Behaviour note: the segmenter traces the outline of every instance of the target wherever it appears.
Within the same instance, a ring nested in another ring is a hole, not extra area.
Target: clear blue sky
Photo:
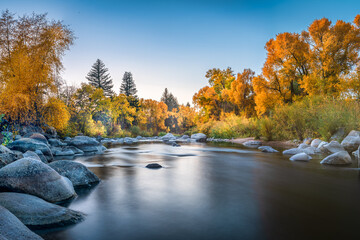
[[[211,0],[203,1],[190,0],[180,1],[165,0],[161,1],[129,0],[125,1],[97,0],[80,1],[56,0],[0,0],[0,10],[8,9],[19,15],[34,13],[48,13],[49,18],[63,21],[73,29],[77,38],[75,43],[64,58],[65,69],[61,76],[69,83],[78,85],[86,80],[85,76],[97,58],[101,58],[109,69],[114,81],[115,91],[119,91],[120,82],[125,71],[132,71],[137,85],[139,97],[159,100],[165,86],[183,103],[191,102],[193,94],[208,83],[204,76],[207,70],[214,67],[221,68],[232,67],[236,73],[247,67],[259,74],[266,56],[264,46],[267,41],[281,32],[299,32],[304,29],[315,19],[326,17],[334,21],[338,19],[350,21],[360,12],[360,1],[351,1],[347,0],[337,1],[296,0],[292,1],[233,1],[229,0],[215,1]]]

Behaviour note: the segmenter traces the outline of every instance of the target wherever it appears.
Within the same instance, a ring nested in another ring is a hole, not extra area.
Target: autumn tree
[[[34,124],[41,125],[44,121],[43,113],[45,105],[49,96],[57,91],[55,83],[55,76],[62,70],[63,66],[61,60],[65,52],[73,42],[74,38],[73,32],[65,25],[59,21],[49,21],[45,14],[34,14],[17,18],[8,11],[2,13],[0,20],[0,111],[5,114],[7,119],[14,123],[27,124]]]
[[[168,115],[167,106],[165,103],[150,99],[141,99],[140,102],[141,110],[143,113],[146,120],[146,128],[148,131],[152,131],[156,134],[157,134],[161,131],[167,131],[167,129],[165,125],[165,119],[166,119]]]
[[[89,73],[87,74],[86,78],[89,82],[92,85],[97,88],[99,88],[103,89],[105,95],[108,96],[112,96],[114,93],[112,89],[113,87],[113,82],[111,77],[108,71],[109,71],[107,67],[106,69],[104,62],[99,59],[98,58],[94,64],[93,64],[91,69]]]

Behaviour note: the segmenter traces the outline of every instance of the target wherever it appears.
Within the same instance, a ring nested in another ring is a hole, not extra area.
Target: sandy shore
[[[297,147],[297,144],[291,141],[265,141],[260,139],[255,141],[261,141],[264,146],[270,146],[274,148],[278,148],[287,149]],[[230,140],[230,142],[238,144],[241,144],[247,141],[254,140],[256,139],[254,137],[250,137],[248,138],[239,138]]]

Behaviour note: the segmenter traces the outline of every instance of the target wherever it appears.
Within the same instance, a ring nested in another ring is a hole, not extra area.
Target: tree
[[[172,111],[173,109],[177,109],[179,105],[176,96],[175,98],[171,92],[170,94],[167,88],[165,88],[164,92],[161,98],[161,102],[164,102],[168,107],[168,111]]]
[[[136,86],[131,72],[125,72],[123,77],[122,82],[120,89],[120,93],[123,94],[125,94],[127,97],[132,96],[137,98],[136,94],[137,92]]]
[[[7,119],[14,123],[41,125],[44,121],[43,113],[46,102],[50,95],[55,94],[57,90],[55,82],[55,78],[63,67],[61,60],[65,52],[72,45],[74,38],[73,32],[65,25],[59,21],[50,21],[46,18],[46,14],[33,14],[29,16],[25,16],[15,19],[13,14],[8,11],[2,13],[0,20],[0,111],[5,114]]]
[[[93,64],[91,69],[89,73],[87,74],[86,78],[89,82],[92,85],[97,88],[99,88],[103,89],[104,93],[104,95],[108,96],[112,96],[114,94],[113,90],[112,92],[113,84],[110,74],[108,73],[108,69],[106,68],[104,63],[99,59],[98,58],[94,64]]]
[[[167,129],[165,125],[165,120],[168,116],[168,114],[167,107],[165,103],[150,99],[141,99],[140,101],[141,109],[146,120],[146,128],[148,131],[152,131],[156,134],[161,131],[166,131]]]

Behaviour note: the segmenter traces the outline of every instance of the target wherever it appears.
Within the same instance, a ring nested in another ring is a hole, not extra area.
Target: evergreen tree
[[[171,92],[170,94],[167,88],[165,88],[164,92],[161,98],[161,101],[165,103],[168,107],[168,111],[172,111],[173,109],[177,109],[179,106],[176,96],[175,98]]]
[[[107,68],[106,68],[104,63],[99,59],[97,59],[95,63],[93,65],[90,71],[87,75],[86,78],[89,82],[92,85],[97,88],[102,88],[105,96],[111,96],[115,93],[112,91],[113,85],[112,80]]]
[[[123,77],[122,82],[120,89],[120,93],[124,94],[128,97],[131,96],[135,98],[137,98],[136,94],[137,92],[136,86],[131,72],[125,72]]]

